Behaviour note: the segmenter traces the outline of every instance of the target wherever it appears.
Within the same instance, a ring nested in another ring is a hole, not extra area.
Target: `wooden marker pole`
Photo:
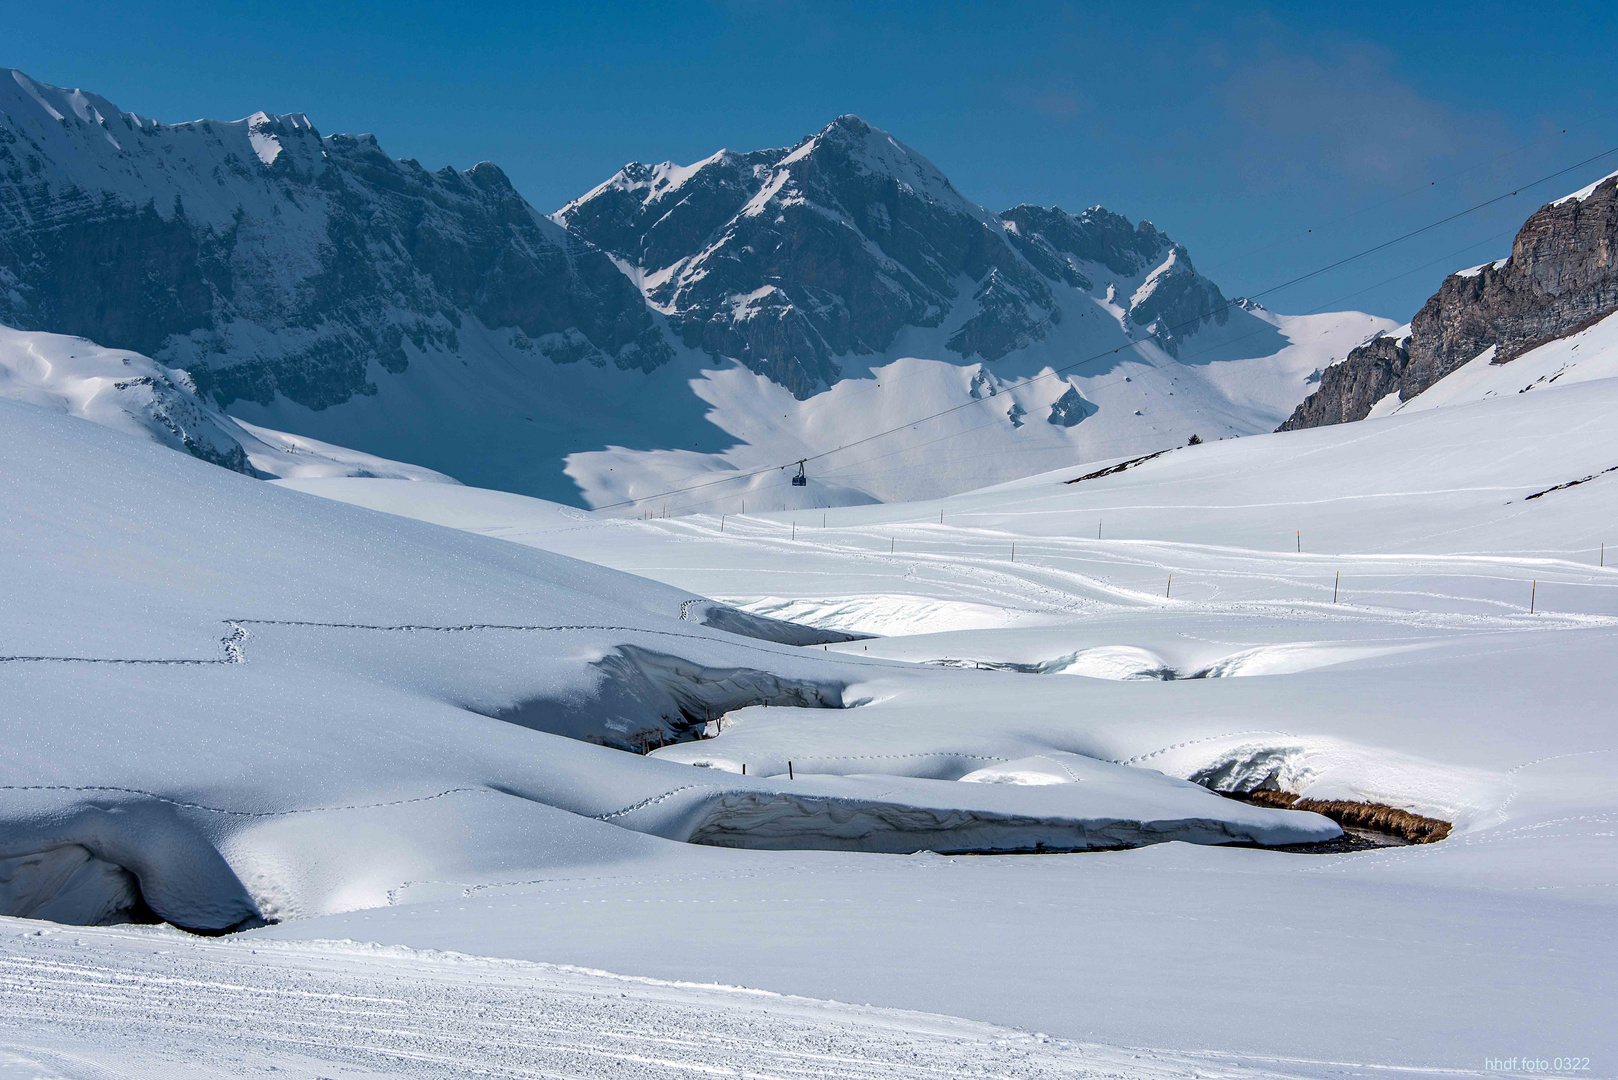
[[[896,542],[894,537],[890,537],[890,555],[894,553],[895,544]]]
[[[1301,529],[1297,533],[1297,552],[1301,554]]]
[[[1169,576],[1165,592],[1165,599],[1169,598],[1172,585],[1172,572]]]
[[[722,514],[721,523],[721,533],[723,533],[725,524],[725,515]]]
[[[789,766],[789,780],[795,779],[793,768],[793,763],[789,760],[788,764]]]
[[[1015,561],[1015,542],[1012,542],[1011,549],[1011,562],[1014,563]]]
[[[1338,592],[1340,584],[1340,571],[1338,571],[1334,583],[1333,605],[1338,602]]]
[[[795,520],[791,526],[792,531],[791,534],[791,539],[795,541]]]
[[[1531,591],[1531,614],[1534,614],[1536,610],[1537,600],[1537,578],[1533,583]]]

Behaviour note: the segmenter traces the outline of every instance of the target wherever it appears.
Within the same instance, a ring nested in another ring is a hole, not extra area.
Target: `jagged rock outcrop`
[[[1278,429],[1283,431],[1332,425],[1365,418],[1376,403],[1400,388],[1409,360],[1405,345],[1407,337],[1379,336],[1350,352],[1346,360],[1325,368],[1321,374],[1319,389],[1310,395]]]
[[[1080,423],[1096,411],[1096,407],[1079,393],[1076,388],[1069,386],[1065,391],[1051,406],[1050,414],[1047,419],[1049,423],[1061,427],[1073,427]]]
[[[1582,330],[1618,310],[1618,173],[1582,191],[1543,206],[1529,217],[1514,239],[1510,257],[1450,275],[1410,322],[1408,334],[1396,340],[1382,335],[1351,351],[1344,360],[1325,369],[1319,387],[1278,430],[1291,430],[1363,419],[1376,402],[1394,391],[1405,402],[1493,347],[1493,363],[1503,364],[1544,343]]]
[[[317,409],[374,391],[369,366],[402,372],[414,350],[454,350],[467,319],[515,331],[517,342],[552,359],[651,368],[673,355],[643,299],[606,256],[533,211],[494,164],[429,172],[413,161],[390,159],[371,136],[321,136],[302,114],[168,125],[120,110],[98,95],[52,87],[0,68],[0,323],[83,336],[107,346],[135,350],[191,372],[199,387],[223,404],[241,398],[267,403],[277,394]]]
[[[1088,291],[1106,284],[1105,277],[1141,280],[1126,298],[1114,291],[1114,301],[1126,309],[1128,322],[1150,334],[1171,355],[1178,355],[1181,342],[1207,322],[1225,325],[1231,306],[1215,284],[1196,272],[1187,251],[1145,220],[1134,226],[1126,218],[1098,206],[1073,215],[1056,208],[1021,205],[1001,214],[1014,245],[1042,274]]]

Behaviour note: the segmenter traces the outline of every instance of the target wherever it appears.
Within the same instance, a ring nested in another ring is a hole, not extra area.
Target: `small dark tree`
[[[1200,445],[1203,441],[1198,434],[1193,434],[1188,441],[1188,446]]]

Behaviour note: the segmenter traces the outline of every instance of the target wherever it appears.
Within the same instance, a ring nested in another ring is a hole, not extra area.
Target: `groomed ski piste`
[[[1618,601],[1602,547],[1618,511],[1617,378],[1551,382],[1544,349],[1497,369],[1533,374],[1525,393],[1439,386],[1445,404],[1337,427],[1200,444],[1135,461],[1102,460],[938,501],[727,517],[611,518],[510,494],[398,478],[248,479],[137,437],[28,405],[0,401],[0,489],[7,617],[0,629],[0,894],[13,917],[0,920],[0,1068],[18,1076],[655,1076],[1478,1075],[1490,1059],[1588,1059],[1590,1076],[1612,1075],[1618,791],[1612,704]],[[1322,815],[1222,796],[1265,791],[1385,809],[1450,827],[1438,842],[1376,847]],[[1579,353],[1609,349],[1606,322],[1585,332]]]

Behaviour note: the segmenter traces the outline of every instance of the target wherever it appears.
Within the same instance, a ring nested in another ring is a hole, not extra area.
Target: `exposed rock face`
[[[961,278],[974,282],[979,311],[951,338],[950,349],[991,360],[1042,336],[1057,313],[1047,282],[1010,247],[994,217],[963,198],[930,162],[886,133],[846,115],[791,148],[740,154],[723,151],[693,166],[631,164],[598,188],[560,210],[556,221],[635,267],[650,302],[669,314],[687,342],[716,355],[733,357],[805,397],[839,378],[838,355],[881,352],[905,326],[938,326],[957,301]]]
[[[1139,228],[1099,207],[1076,216],[1054,208],[1022,206],[998,216],[963,198],[932,163],[896,139],[854,116],[845,116],[791,148],[737,154],[725,150],[691,166],[633,164],[557,213],[556,220],[629,265],[651,303],[669,315],[688,343],[717,356],[731,356],[805,397],[840,378],[839,356],[884,352],[905,327],[953,326],[944,345],[962,357],[992,361],[1044,338],[1063,316],[1053,285],[1100,290],[1127,279],[1129,295],[1118,300],[1132,319],[1172,352],[1201,319],[1224,320],[1224,299],[1214,285],[1196,274],[1185,251],[1144,221]]]
[[[0,69],[0,323],[85,336],[106,346],[136,350],[192,372],[200,388],[224,404],[241,397],[266,403],[278,393],[316,409],[374,390],[367,367],[404,371],[412,346],[454,349],[465,318],[518,330],[533,350],[559,360],[651,368],[673,354],[636,289],[606,257],[532,210],[493,164],[429,173],[414,162],[389,159],[371,136],[320,136],[302,114],[168,125],[123,112],[98,96],[39,84],[19,72]]]
[[[1329,366],[1322,372],[1319,389],[1306,398],[1278,430],[1292,430],[1337,424],[1364,418],[1379,400],[1400,389],[1409,361],[1404,338],[1379,336],[1350,352],[1346,361]]]
[[[1319,390],[1305,400],[1279,430],[1289,430],[1363,419],[1377,400],[1396,390],[1405,402],[1493,346],[1495,363],[1506,363],[1532,348],[1586,328],[1618,308],[1618,177],[1615,173],[1580,193],[1543,206],[1526,221],[1514,240],[1510,257],[1449,276],[1411,321],[1408,337],[1395,341],[1381,336],[1350,352],[1345,360],[1324,370]]]
[[[1106,282],[1106,278],[1144,278],[1127,296],[1117,295],[1114,301],[1126,309],[1128,321],[1150,333],[1167,352],[1177,357],[1181,341],[1206,322],[1227,323],[1230,305],[1215,284],[1195,271],[1187,251],[1144,220],[1137,227],[1121,216],[1096,206],[1074,216],[1056,208],[1022,205],[1002,214],[1013,242],[1022,254],[1046,276],[1089,291]]]
[[[1096,407],[1077,392],[1076,388],[1069,386],[1065,392],[1052,404],[1048,422],[1061,427],[1074,427],[1096,411]]]

